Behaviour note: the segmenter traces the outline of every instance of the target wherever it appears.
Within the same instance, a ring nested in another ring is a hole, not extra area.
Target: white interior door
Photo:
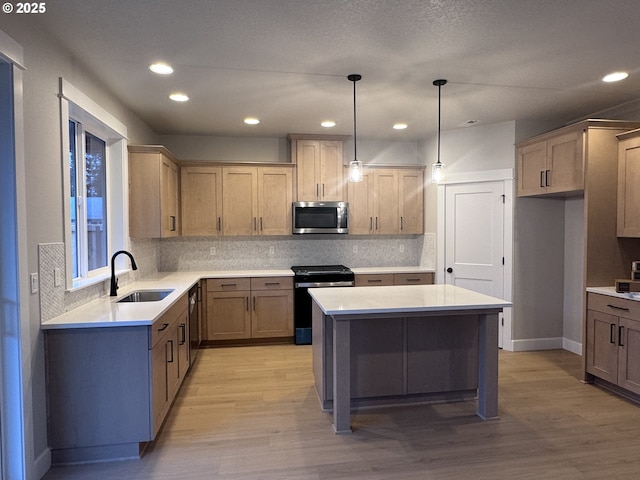
[[[505,265],[504,231],[505,225],[505,187],[502,181],[469,183],[445,185],[445,231],[444,282],[498,298],[505,299],[504,271]],[[501,314],[499,338],[499,346],[502,346],[504,320]]]

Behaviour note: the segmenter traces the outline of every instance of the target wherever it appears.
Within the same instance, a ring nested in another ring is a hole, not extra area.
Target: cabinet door
[[[248,236],[257,234],[257,169],[253,167],[223,167],[223,201],[222,205],[223,211],[222,219],[223,229],[223,235],[227,236],[236,235],[243,235]]]
[[[394,274],[389,273],[387,274],[359,274],[355,275],[355,286],[389,286],[394,285]]]
[[[348,222],[349,234],[373,234],[374,201],[373,178],[373,170],[365,170],[363,173],[363,182],[348,182],[348,189],[349,215]]]
[[[320,141],[316,140],[296,140],[296,164],[297,201],[315,201],[320,200],[320,186],[319,182],[320,174]]]
[[[423,174],[423,170],[399,170],[399,183],[400,233],[407,234],[420,234],[424,233],[423,222],[424,224]]]
[[[376,170],[374,173],[374,229],[376,234],[398,234],[400,231],[399,226],[399,209],[398,200],[399,196],[398,175],[397,170]]]
[[[166,352],[166,364],[167,386],[167,396],[169,405],[171,404],[180,386],[181,380],[179,365],[179,359],[178,346],[180,338],[178,324],[174,322],[172,325],[172,330],[165,344]]]
[[[617,383],[618,353],[617,337],[618,317],[608,314],[593,310],[587,310],[587,329],[586,368],[587,372],[612,383]]]
[[[640,143],[638,138],[631,138],[620,141],[618,156],[618,183],[617,206],[617,235],[621,237],[640,237]]]
[[[291,218],[292,200],[293,196],[292,191],[293,186],[292,184],[293,174],[291,168],[269,167],[260,167],[258,171],[258,229],[260,235],[288,235],[292,234]]]
[[[560,135],[547,140],[547,168],[550,172],[547,184],[547,193],[571,192],[584,189],[583,133],[581,130]]]
[[[285,337],[293,336],[293,290],[265,290],[252,292],[252,297],[253,309],[251,323],[252,338]]]
[[[339,141],[321,141],[320,144],[320,198],[324,201],[344,201],[345,197],[343,171],[344,173],[343,156],[343,142]]]
[[[618,339],[619,348],[618,357],[618,384],[619,386],[640,395],[640,322],[625,318],[619,318]]]
[[[152,417],[153,427],[152,438],[154,438],[160,427],[169,408],[168,401],[167,372],[166,366],[167,356],[166,340],[161,340],[150,352],[151,361],[150,361],[152,373]]]
[[[207,292],[206,316],[207,330],[207,340],[223,340],[251,338],[251,313],[249,305],[250,297],[248,291],[238,291],[234,292]]]
[[[429,272],[427,273],[397,273],[393,275],[394,285],[425,285],[434,283],[434,274]]]
[[[181,231],[183,236],[216,236],[221,234],[222,196],[222,169],[218,167],[182,167],[180,172],[181,182]]]
[[[180,380],[185,378],[190,365],[190,337],[188,311],[187,309],[181,314],[177,324],[178,332],[177,346],[178,362],[178,371]]]
[[[178,194],[179,190],[179,183],[178,169],[177,165],[164,155],[162,155],[161,166],[161,182],[160,186],[161,192],[161,237],[175,237],[179,235],[179,198]]]
[[[546,174],[547,164],[546,160],[547,154],[547,141],[542,141],[519,148],[517,152],[518,161],[517,184],[517,196],[539,195],[546,192]]]

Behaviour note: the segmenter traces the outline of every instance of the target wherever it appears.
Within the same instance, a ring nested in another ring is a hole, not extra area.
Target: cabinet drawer
[[[634,300],[630,300],[604,295],[592,293],[588,293],[587,302],[587,309],[621,317],[634,318],[640,318],[640,302]]]
[[[355,286],[387,286],[394,285],[394,274],[360,274],[355,276]]]
[[[289,289],[293,289],[293,277],[251,277],[250,282],[251,290],[270,290]]]
[[[208,278],[206,284],[207,282],[207,291],[211,292],[232,291],[237,291],[250,290],[251,284],[250,278]]]
[[[394,274],[394,285],[420,285],[433,284],[433,273],[401,273],[397,274]]]

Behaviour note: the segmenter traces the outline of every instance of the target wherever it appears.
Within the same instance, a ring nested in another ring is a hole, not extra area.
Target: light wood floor
[[[354,434],[337,436],[333,433],[331,415],[321,412],[312,382],[310,347],[290,345],[202,350],[192,373],[185,382],[156,443],[142,459],[101,464],[54,468],[45,476],[46,480],[150,479],[297,480],[353,479],[357,480],[531,479],[640,479],[640,408],[599,388],[579,383],[580,357],[565,351],[500,353],[499,419],[485,422],[475,416],[476,402],[391,408],[364,411],[352,415]]]

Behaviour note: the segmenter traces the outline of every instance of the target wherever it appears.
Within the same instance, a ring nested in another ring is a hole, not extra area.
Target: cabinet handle
[[[550,170],[546,170],[545,173],[545,186],[551,186],[550,183]]]
[[[230,283],[226,284],[221,284],[222,289],[223,288],[228,287],[235,287],[238,285],[235,283]]]
[[[370,231],[373,230],[373,217],[370,217],[370,225],[369,229]]]
[[[375,230],[378,230],[378,218],[376,215],[375,220]]]
[[[613,309],[629,312],[629,308],[625,307],[620,307],[615,305],[609,304],[607,304],[607,306]]]
[[[173,343],[173,340],[168,340],[168,345],[170,342],[170,350],[171,356],[169,360],[168,359],[168,363],[173,363],[174,361]]]
[[[545,176],[544,171],[540,171],[540,187],[543,188],[545,187],[545,179],[544,181]]]
[[[378,283],[382,282],[382,279],[367,279],[368,283]]]
[[[620,346],[624,346],[623,340],[624,332],[624,326],[619,326],[618,331],[618,345]]]
[[[615,330],[616,324],[610,324],[610,342],[611,344],[615,344]]]
[[[181,330],[181,334],[180,345],[184,345],[186,342],[186,325],[183,323],[182,322],[179,326]]]
[[[325,194],[325,185],[323,182],[322,187],[322,198],[324,198]]]
[[[316,187],[316,197],[318,198],[320,197],[319,190],[319,185],[317,182]]]
[[[174,216],[170,216],[170,231],[176,231],[176,217]]]
[[[221,231],[221,217],[218,217],[217,220],[217,231]]]
[[[409,282],[418,282],[422,279],[418,278],[407,278],[406,281]]]
[[[245,297],[246,309],[246,311],[249,311],[249,298],[247,297]]]
[[[257,224],[256,217],[253,217],[253,230],[256,231],[257,229]]]
[[[265,286],[276,286],[280,285],[280,282],[267,282],[266,281]]]
[[[163,323],[163,326],[162,327],[157,329],[158,333],[159,332],[166,330],[169,325],[168,323]]]
[[[254,313],[256,309],[256,298],[257,297],[253,296],[253,309]]]
[[[263,217],[260,217],[259,222],[260,230],[262,233],[263,229]]]
[[[402,215],[400,218],[400,230],[404,230],[403,219]]]

